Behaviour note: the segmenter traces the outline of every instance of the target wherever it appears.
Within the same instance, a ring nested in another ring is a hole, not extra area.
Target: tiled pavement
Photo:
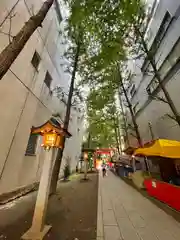
[[[100,175],[99,178],[99,185],[98,208],[97,231],[97,240],[164,240],[180,240],[180,224],[170,216],[160,209],[150,201],[144,197],[137,191],[110,172],[108,172],[108,176],[104,178]]]

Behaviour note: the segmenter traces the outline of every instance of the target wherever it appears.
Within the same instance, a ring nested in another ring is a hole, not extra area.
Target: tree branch
[[[0,33],[6,35],[7,37],[8,35],[9,37],[9,33],[6,33],[0,30]],[[10,36],[12,38],[15,36],[11,35]]]
[[[12,11],[11,14],[9,16],[9,30],[8,32],[9,42],[10,45],[12,38],[11,30],[12,32],[12,21],[13,17],[15,17],[16,14],[13,14],[12,16]]]
[[[13,11],[19,2],[21,0],[17,0],[16,2],[12,7],[8,13],[5,17],[4,19],[0,24],[0,29],[2,27],[5,22],[9,17],[9,16]]]
[[[55,0],[46,0],[42,5],[42,6],[36,15],[29,18],[29,19],[24,25],[21,29],[12,40],[11,43],[6,46],[0,54],[0,81],[6,73],[8,71],[12,64],[18,56],[31,36],[35,31],[37,28],[42,26],[42,23],[46,16],[54,1]]]
[[[165,114],[164,117],[166,116],[171,119],[177,122],[176,118],[170,114]]]
[[[137,139],[138,139],[136,135],[132,133],[130,133],[130,135]]]
[[[148,94],[150,98],[154,99],[152,100],[160,101],[164,103],[168,104],[168,101],[166,100],[162,97],[156,96],[151,95],[153,94]]]
[[[128,124],[128,128],[134,131],[135,131],[135,128],[130,124]]]

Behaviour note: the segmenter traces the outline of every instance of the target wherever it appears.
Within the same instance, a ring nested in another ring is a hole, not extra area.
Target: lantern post
[[[32,133],[42,135],[43,139],[43,144],[41,145],[44,149],[45,153],[45,157],[41,175],[39,187],[33,216],[31,228],[22,236],[22,239],[36,240],[40,240],[44,238],[44,237],[50,229],[52,227],[49,225],[45,225],[45,220],[47,209],[49,195],[50,189],[50,185],[52,176],[53,160],[53,152],[54,148],[61,148],[61,144],[62,136],[66,135],[64,133],[63,135],[63,130],[60,126],[56,127],[50,122],[46,122],[45,124],[41,126],[36,128],[32,128]]]
[[[84,164],[85,162],[84,170],[85,168],[84,173],[84,180],[88,179],[87,178],[88,164],[88,152],[84,152]]]

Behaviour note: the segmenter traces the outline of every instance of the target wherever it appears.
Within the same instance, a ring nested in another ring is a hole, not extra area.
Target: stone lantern
[[[53,152],[52,150],[56,148],[63,148],[63,138],[66,137],[68,138],[72,136],[71,135],[67,130],[63,129],[63,127],[56,119],[52,118],[46,122],[42,125],[37,127],[32,127],[31,132],[33,134],[38,134],[42,136],[43,140],[42,142],[43,142],[41,146],[44,148],[45,154],[44,162],[41,175],[38,193],[37,196],[35,208],[31,227],[22,237],[22,239],[37,239],[39,240],[43,239],[47,232],[50,230],[51,226],[45,224],[44,220],[45,220],[46,213],[48,200],[52,175],[53,161]]]

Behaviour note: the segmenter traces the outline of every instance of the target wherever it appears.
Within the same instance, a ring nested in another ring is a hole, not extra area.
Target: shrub
[[[69,164],[66,164],[64,170],[64,180],[67,180],[69,178],[70,174],[70,168]]]

